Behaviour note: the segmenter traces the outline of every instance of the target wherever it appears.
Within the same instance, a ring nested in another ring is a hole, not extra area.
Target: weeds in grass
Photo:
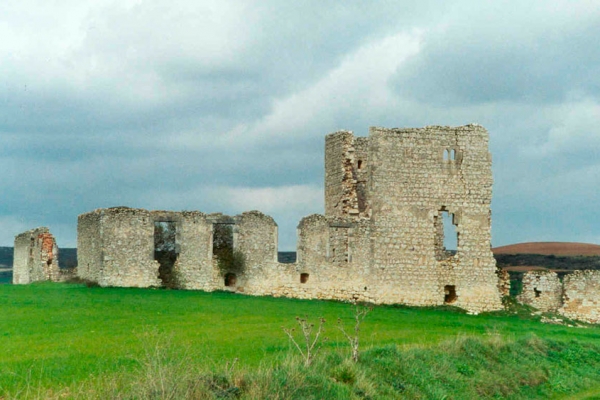
[[[205,361],[181,352],[168,342],[148,340],[148,351],[139,359],[139,368],[133,372],[123,372],[89,381],[84,386],[67,388],[58,392],[45,390],[31,381],[27,390],[12,394],[0,394],[0,398],[14,399],[238,399],[324,399],[425,398],[435,399],[510,398],[547,398],[553,395],[574,393],[596,386],[600,364],[600,346],[588,343],[555,341],[534,337],[513,341],[500,341],[496,338],[484,339],[463,336],[433,347],[401,349],[394,345],[366,349],[358,364],[339,352],[328,352],[314,359],[308,367],[304,360],[289,354],[273,362],[264,362],[259,368],[242,369],[236,360],[226,363],[224,369],[209,366]]]
[[[329,339],[323,337],[320,342],[321,335],[324,331],[325,318],[320,317],[316,332],[312,333],[315,327],[315,324],[308,321],[308,317],[302,318],[296,316],[296,321],[300,327],[300,331],[302,335],[301,339],[297,341],[293,334],[295,328],[282,328],[302,357],[304,361],[305,366],[310,366],[321,347],[323,343]]]
[[[353,334],[349,334],[346,330],[341,319],[342,318],[338,318],[337,327],[342,333],[348,341],[350,345],[351,349],[351,357],[354,362],[359,362],[360,330],[361,324],[365,318],[373,309],[373,305],[365,305],[357,302],[353,304],[354,310],[354,320],[355,322],[353,330]]]

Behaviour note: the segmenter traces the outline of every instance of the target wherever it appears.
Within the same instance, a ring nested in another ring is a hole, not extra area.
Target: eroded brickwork
[[[563,285],[564,287],[563,304],[558,312],[568,318],[584,321],[591,323],[600,323],[600,271],[577,271],[564,277]]]
[[[40,227],[20,234],[15,237],[13,271],[13,284],[26,284],[38,281],[57,281],[61,279],[58,261],[58,248],[54,239],[48,228],[44,227]]]
[[[562,300],[563,292],[562,283],[556,273],[551,271],[527,271],[523,277],[523,286],[522,293],[516,298],[520,302],[532,306],[539,310],[544,312],[555,311],[562,305]]]

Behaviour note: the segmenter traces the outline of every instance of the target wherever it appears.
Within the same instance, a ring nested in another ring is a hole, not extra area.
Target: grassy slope
[[[293,326],[296,315],[323,316],[328,320],[328,347],[345,346],[344,342],[335,328],[335,320],[340,316],[350,323],[351,309],[348,305],[336,302],[265,298],[260,298],[222,293],[139,289],[93,288],[77,285],[43,283],[25,286],[0,285],[0,347],[2,351],[0,362],[0,390],[12,391],[32,381],[44,387],[60,387],[121,370],[132,370],[146,348],[147,332],[156,332],[169,343],[186,349],[198,359],[203,357],[213,363],[222,364],[238,357],[242,366],[256,367],[262,360],[279,356],[288,350],[288,343],[280,326]],[[582,342],[600,343],[600,328],[581,329],[547,325],[517,316],[495,315],[469,316],[448,310],[399,307],[377,307],[364,324],[361,335],[366,346],[396,344],[426,348],[445,340],[463,336],[488,336],[492,333],[515,340],[533,333],[541,338],[563,341],[575,338]]]

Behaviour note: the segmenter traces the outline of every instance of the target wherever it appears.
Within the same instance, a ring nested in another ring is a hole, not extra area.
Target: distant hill
[[[509,254],[535,254],[542,255],[565,256],[600,256],[600,245],[583,243],[559,242],[530,242],[528,243],[522,243],[498,247],[492,249],[494,255]]]
[[[61,268],[69,268],[77,266],[77,249],[73,248],[59,248],[59,263]],[[5,268],[12,268],[13,264],[13,247],[0,247],[0,269]]]

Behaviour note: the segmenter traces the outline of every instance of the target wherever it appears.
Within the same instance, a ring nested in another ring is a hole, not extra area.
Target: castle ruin
[[[341,131],[327,135],[325,142],[325,215],[313,215],[303,218],[298,225],[297,261],[289,265],[277,262],[277,225],[273,219],[257,211],[246,212],[234,217],[190,211],[179,212],[151,211],[121,207],[97,210],[78,216],[78,273],[81,278],[97,282],[102,286],[129,286],[140,287],[165,286],[185,289],[228,290],[261,295],[367,301],[375,303],[398,303],[421,306],[450,304],[475,312],[502,309],[495,263],[491,250],[491,220],[492,174],[487,131],[477,124],[458,127],[431,126],[419,129],[395,129],[371,128],[368,137],[355,137],[351,132]],[[232,250],[244,259],[244,269],[228,273],[219,263],[218,251],[223,243],[230,243]],[[456,251],[452,252],[444,248],[444,236],[450,227],[456,236]],[[161,238],[162,232],[173,231],[167,246]],[[444,229],[444,219],[451,219],[450,226]],[[223,242],[222,232],[232,236]]]
[[[55,281],[59,279],[58,248],[54,238],[47,227],[40,227],[20,234],[15,237],[14,248],[13,275],[13,284],[28,284],[33,282],[50,280]]]
[[[524,274],[522,293],[516,298],[519,302],[532,306],[543,312],[555,312],[568,318],[595,324],[600,323],[600,270],[577,270],[571,273],[564,275],[562,282],[554,271],[529,271]]]

